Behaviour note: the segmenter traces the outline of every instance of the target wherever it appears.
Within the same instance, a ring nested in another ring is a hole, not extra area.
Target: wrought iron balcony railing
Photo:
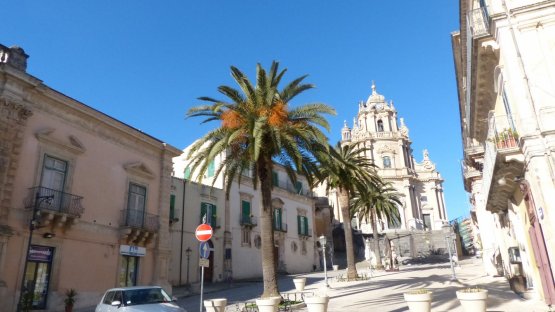
[[[274,230],[276,231],[283,232],[287,232],[287,225],[286,223],[276,224],[274,221],[273,226]]]
[[[241,213],[240,218],[240,225],[243,226],[257,226],[256,219],[254,216],[242,215]]]
[[[298,234],[299,236],[312,237],[312,232],[310,228],[303,228],[305,229],[300,229]]]
[[[28,189],[30,192],[26,207],[31,209],[44,210],[66,214],[75,217],[81,217],[84,210],[81,204],[83,197],[44,187],[39,186]],[[38,200],[36,199],[51,197],[51,200]]]
[[[147,213],[143,211],[134,209],[124,209],[121,213],[122,227],[128,227],[138,229],[143,229],[149,232],[157,232],[159,229],[159,216],[153,214]]]

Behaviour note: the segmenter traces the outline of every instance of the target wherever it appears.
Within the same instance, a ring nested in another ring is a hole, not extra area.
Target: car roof
[[[123,291],[127,290],[146,289],[161,289],[161,287],[159,286],[132,286],[130,287],[118,287],[109,289],[105,292],[112,291]]]

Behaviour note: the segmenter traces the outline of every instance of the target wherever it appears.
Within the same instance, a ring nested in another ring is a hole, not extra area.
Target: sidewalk
[[[408,290],[418,288],[425,288],[433,290],[432,311],[463,311],[455,293],[459,288],[478,285],[488,290],[488,311],[504,311],[537,312],[549,311],[548,307],[542,302],[538,300],[526,300],[522,299],[512,291],[504,277],[493,277],[485,275],[480,261],[475,259],[461,261],[460,268],[456,269],[457,280],[451,281],[452,272],[449,264],[435,265],[403,266],[399,272],[378,272],[369,281],[349,282],[336,282],[334,278],[329,279],[330,288],[326,289],[323,281],[308,285],[306,290],[321,294],[327,294],[330,298],[328,312],[350,311],[354,312],[374,310],[382,312],[389,311],[395,312],[408,311],[402,294]],[[338,272],[331,272],[329,276],[337,276]],[[360,272],[368,272],[364,269],[360,268]],[[311,274],[306,276],[315,277]]]

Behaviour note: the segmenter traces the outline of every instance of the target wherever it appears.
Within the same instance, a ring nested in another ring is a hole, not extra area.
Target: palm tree
[[[328,191],[332,189],[337,190],[345,237],[345,242],[347,261],[347,279],[355,279],[357,275],[354,252],[351,222],[352,217],[349,207],[350,198],[355,194],[358,189],[364,189],[377,178],[372,161],[365,156],[369,149],[355,146],[356,145],[342,145],[338,143],[334,148],[330,146],[328,155],[318,155],[322,167],[320,171],[319,181],[326,183],[326,187]]]
[[[192,172],[197,172],[200,179],[216,156],[222,154],[225,158],[216,169],[215,176],[223,175],[227,197],[232,183],[235,178],[241,179],[241,173],[248,170],[253,172],[253,182],[255,190],[260,185],[262,211],[260,218],[264,291],[261,298],[279,295],[277,284],[274,256],[274,236],[272,224],[273,209],[272,204],[272,169],[275,161],[284,166],[290,179],[295,183],[297,174],[303,174],[310,179],[318,168],[312,153],[327,149],[327,138],[319,128],[324,128],[329,131],[329,125],[323,114],[335,115],[335,109],[320,103],[306,104],[292,109],[288,103],[300,93],[315,86],[303,83],[306,76],[300,77],[287,84],[280,92],[278,86],[286,70],[277,71],[279,64],[274,61],[268,73],[257,63],[256,85],[252,85],[248,78],[236,67],[231,66],[231,74],[241,90],[226,86],[218,86],[218,91],[228,98],[225,102],[208,97],[201,97],[200,100],[209,103],[189,109],[188,117],[204,117],[204,123],[212,121],[220,121],[220,126],[206,134],[191,146],[190,155]]]
[[[376,255],[377,267],[382,270],[381,257],[379,249],[379,240],[377,223],[378,219],[386,219],[389,224],[399,224],[400,220],[400,215],[398,207],[402,205],[399,195],[394,187],[388,182],[378,181],[380,182],[370,184],[368,188],[359,190],[356,195],[351,200],[353,214],[357,213],[359,217],[371,222],[374,240],[374,250]]]

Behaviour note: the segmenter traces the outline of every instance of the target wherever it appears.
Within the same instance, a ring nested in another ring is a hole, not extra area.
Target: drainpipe
[[[184,227],[185,201],[186,185],[186,181],[184,178],[183,180],[182,202],[182,208],[181,225],[180,246],[180,252],[179,273],[179,284],[181,287],[182,283],[182,276],[183,256],[183,245]]]
[[[547,162],[549,169],[550,176],[553,184],[555,184],[555,178],[553,168],[548,152],[546,150],[545,138],[542,134],[539,123],[539,118],[534,99],[530,89],[529,79],[522,58],[518,42],[516,38],[515,31],[515,27],[512,21],[511,14],[506,4],[506,0],[502,0],[502,4],[506,14],[508,23],[510,27],[511,36],[516,50],[518,63],[523,75],[523,78],[527,96],[532,107],[534,113],[535,119],[536,130],[540,137],[540,140],[543,146],[544,151],[543,155],[532,155],[531,158],[544,156]],[[525,163],[525,171],[528,166],[530,159]]]

